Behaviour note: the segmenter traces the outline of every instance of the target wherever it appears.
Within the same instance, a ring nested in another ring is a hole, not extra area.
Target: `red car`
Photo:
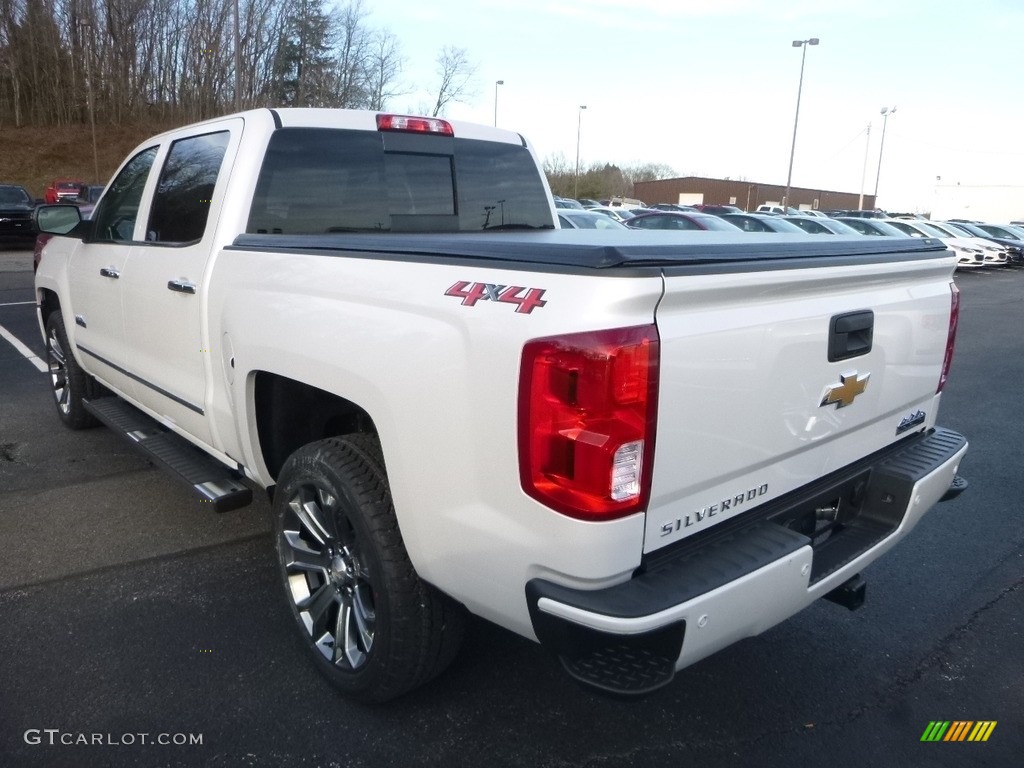
[[[85,182],[72,179],[55,179],[46,189],[44,193],[45,202],[49,204],[54,204],[66,200],[73,199],[79,197],[83,189],[87,186]]]

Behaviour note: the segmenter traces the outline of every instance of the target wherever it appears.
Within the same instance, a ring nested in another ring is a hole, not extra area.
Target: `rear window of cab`
[[[313,234],[339,232],[430,232],[517,229],[549,229],[554,227],[546,190],[530,151],[521,145],[440,136],[315,128],[281,128],[271,137],[254,195],[246,232],[258,234]]]

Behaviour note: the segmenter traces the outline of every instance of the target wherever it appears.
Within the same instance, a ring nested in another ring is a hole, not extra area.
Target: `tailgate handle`
[[[828,349],[828,361],[834,362],[864,355],[871,351],[872,345],[874,313],[870,309],[846,314],[833,316],[830,323],[830,331]]]

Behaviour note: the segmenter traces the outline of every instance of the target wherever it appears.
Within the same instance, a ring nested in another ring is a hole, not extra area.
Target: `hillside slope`
[[[0,127],[0,183],[24,185],[34,197],[41,198],[46,187],[54,178],[63,177],[79,179],[89,183],[106,184],[128,153],[148,137],[171,128],[174,124],[162,125],[148,124],[96,125],[96,163],[94,163],[90,125],[56,126]],[[99,178],[94,169],[98,166]]]

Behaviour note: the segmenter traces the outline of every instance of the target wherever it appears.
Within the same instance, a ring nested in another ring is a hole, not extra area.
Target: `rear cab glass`
[[[546,190],[531,152],[521,145],[451,137],[319,128],[281,128],[272,135],[256,187],[246,231],[255,234],[314,234],[338,232],[440,232],[555,228]]]

